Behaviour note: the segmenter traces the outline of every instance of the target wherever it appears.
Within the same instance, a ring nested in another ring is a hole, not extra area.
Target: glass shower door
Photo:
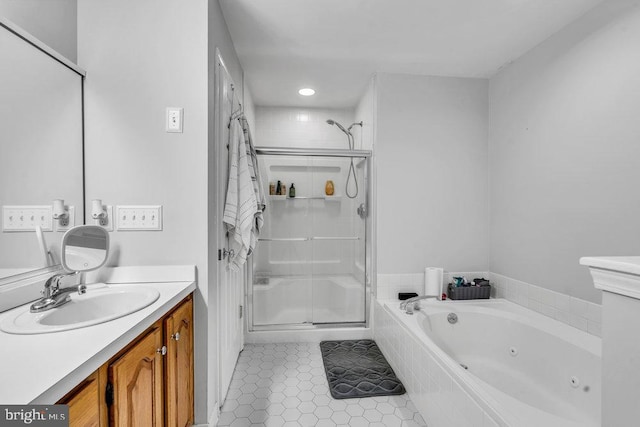
[[[324,188],[328,179],[333,182],[335,189],[334,196],[327,196],[313,201],[311,230],[312,274],[312,316],[314,324],[341,323],[361,323],[365,321],[365,279],[364,256],[365,242],[364,229],[365,220],[357,215],[358,206],[365,203],[366,188],[365,173],[366,159],[353,159],[355,175],[348,178],[351,158],[327,158],[319,157],[311,160],[315,166],[312,178],[314,188]],[[349,179],[349,194],[355,198],[348,197],[346,188]],[[359,187],[356,192],[356,181]]]
[[[270,183],[286,185],[288,195],[269,195],[264,216],[265,224],[252,259],[253,266],[249,294],[252,329],[299,327],[323,324],[365,323],[365,220],[357,214],[358,207],[366,202],[366,159],[354,159],[359,189],[357,198],[351,199],[344,194],[350,159],[342,157],[321,157],[260,155],[259,160],[265,187]],[[333,181],[336,192],[332,195],[324,194],[327,180]],[[295,197],[288,197],[291,184],[295,186]]]

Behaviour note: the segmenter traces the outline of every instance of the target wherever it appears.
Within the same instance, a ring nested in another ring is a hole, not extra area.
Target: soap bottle
[[[286,196],[287,194],[287,188],[286,183],[282,183],[281,186],[281,192],[279,194],[283,196]]]
[[[327,180],[325,186],[325,193],[327,196],[331,196],[333,195],[335,190],[333,181],[331,180]]]
[[[289,189],[289,197],[291,198],[295,198],[295,195],[296,191],[294,185],[294,183],[292,183]]]
[[[282,185],[280,180],[278,180],[277,183],[275,191],[276,196],[281,194],[281,187]]]

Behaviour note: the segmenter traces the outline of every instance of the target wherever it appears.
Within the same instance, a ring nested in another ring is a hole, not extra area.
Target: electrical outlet
[[[93,219],[94,225],[100,226],[101,227],[108,231],[113,231],[114,227],[113,226],[113,222],[114,218],[113,213],[113,206],[109,205],[105,207],[107,215],[106,218],[98,219]]]
[[[162,230],[162,206],[157,205],[155,206],[116,206],[116,226],[118,231],[157,231]]]
[[[166,112],[166,132],[175,133],[183,133],[183,108],[167,107]]]
[[[68,209],[68,223],[65,225],[61,225],[59,221],[57,220],[53,220],[55,231],[60,232],[65,232],[69,230],[71,228],[75,226],[75,210],[74,206],[69,206]]]
[[[48,205],[40,206],[3,206],[3,232],[29,232],[34,231],[36,226],[40,226],[43,231],[53,231],[53,221],[52,217],[53,213],[52,206]]]

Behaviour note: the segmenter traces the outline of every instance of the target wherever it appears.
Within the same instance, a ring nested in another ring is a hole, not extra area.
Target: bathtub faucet
[[[412,315],[414,311],[420,309],[419,301],[426,299],[436,299],[439,297],[435,295],[424,295],[422,296],[417,296],[404,301],[400,305],[400,309],[405,310],[407,314]]]

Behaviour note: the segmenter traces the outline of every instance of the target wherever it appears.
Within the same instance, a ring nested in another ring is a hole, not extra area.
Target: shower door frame
[[[255,147],[257,155],[315,157],[363,158],[365,162],[365,172],[364,201],[366,212],[364,219],[364,271],[364,322],[307,323],[297,324],[254,325],[253,320],[253,257],[250,258],[251,266],[246,269],[246,315],[248,332],[297,330],[327,329],[344,327],[365,328],[369,326],[371,294],[371,284],[369,266],[366,258],[371,249],[369,246],[370,240],[368,224],[370,217],[371,166],[372,150],[321,149],[270,147]]]

